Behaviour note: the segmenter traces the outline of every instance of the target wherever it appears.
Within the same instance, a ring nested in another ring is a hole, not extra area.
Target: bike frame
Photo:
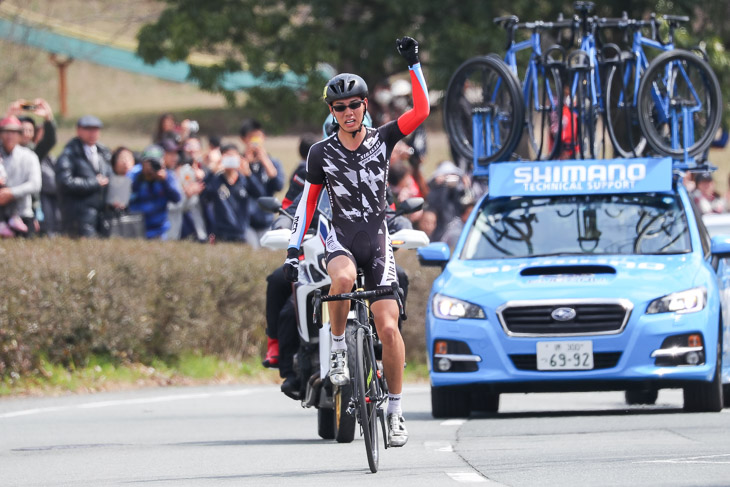
[[[598,107],[598,112],[602,113],[605,111],[604,100],[601,90],[601,82],[596,53],[595,40],[594,34],[589,32],[583,35],[581,39],[580,50],[585,51],[588,55],[590,70],[589,77],[590,81],[590,89],[591,105]],[[571,84],[571,99],[575,99],[577,91],[577,87],[580,77],[577,72],[573,77]]]

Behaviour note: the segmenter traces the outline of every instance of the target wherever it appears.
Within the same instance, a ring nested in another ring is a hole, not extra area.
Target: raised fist
[[[401,38],[396,40],[397,49],[399,53],[407,62],[409,66],[412,66],[419,63],[418,50],[418,43],[415,39],[405,36]]]

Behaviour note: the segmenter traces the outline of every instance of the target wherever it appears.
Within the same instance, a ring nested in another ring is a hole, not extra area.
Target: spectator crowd
[[[311,134],[303,135],[299,142],[300,164],[287,178],[281,162],[268,152],[265,131],[256,119],[247,119],[241,124],[238,143],[222,143],[220,137],[208,136],[205,145],[201,139],[197,122],[188,119],[178,122],[169,112],[160,116],[149,146],[138,152],[124,146],[111,149],[102,144],[104,123],[96,116],[86,115],[76,120],[75,137],[65,143],[56,159],[50,153],[58,142],[52,109],[44,99],[18,100],[10,104],[0,124],[0,238],[67,235],[76,238],[130,237],[169,240],[187,239],[202,242],[244,242],[257,249],[261,237],[271,226],[273,215],[260,209],[256,200],[262,196],[272,196],[282,191],[285,206],[291,203],[303,188],[306,157],[310,147],[322,137]],[[420,170],[426,153],[425,130],[421,127],[414,134],[400,142],[393,151],[388,179],[395,205],[411,197],[422,197],[427,201],[424,210],[410,216],[414,226],[426,232],[432,240],[443,240],[453,248],[468,213],[480,192],[463,170],[449,161],[442,162],[428,181]],[[401,79],[392,84],[377,87],[370,106],[373,125],[378,126],[394,119],[407,108],[410,101],[410,85]],[[329,135],[326,122],[323,136]]]

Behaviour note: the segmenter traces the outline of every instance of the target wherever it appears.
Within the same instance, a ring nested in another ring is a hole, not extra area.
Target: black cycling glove
[[[287,257],[284,264],[283,269],[284,275],[287,281],[294,283],[298,282],[299,276],[299,249],[293,248],[289,248],[287,252]]]
[[[399,53],[407,62],[410,67],[414,65],[419,63],[418,50],[418,42],[414,39],[408,36],[404,36],[396,41],[397,49]]]

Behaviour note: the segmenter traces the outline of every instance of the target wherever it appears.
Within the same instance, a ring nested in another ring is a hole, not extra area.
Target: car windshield
[[[468,235],[460,257],[467,260],[544,256],[548,255],[663,254],[684,253],[692,251],[686,216],[681,203],[675,195],[643,194],[539,197],[516,197],[485,200]]]

